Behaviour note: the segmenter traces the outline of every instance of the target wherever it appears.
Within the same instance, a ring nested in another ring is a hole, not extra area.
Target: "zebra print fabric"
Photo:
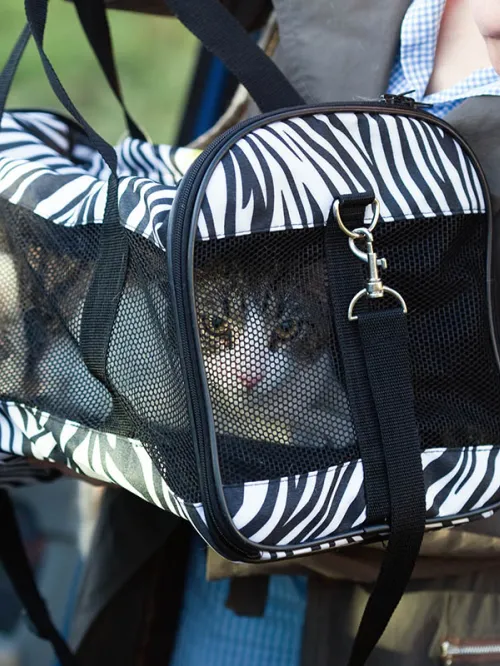
[[[323,540],[333,534],[344,534],[366,526],[366,507],[363,486],[363,466],[360,459],[322,471],[274,480],[247,483],[242,486],[225,488],[225,495],[230,514],[236,527],[252,542],[274,545],[285,545]],[[484,508],[498,505],[500,501],[500,446],[478,446],[453,449],[441,448],[425,450],[422,455],[426,493],[427,520],[429,524],[436,521],[450,520],[457,515],[464,517],[482,512]]]
[[[320,114],[271,123],[240,139],[217,165],[210,180],[198,222],[199,235],[203,240],[258,232],[323,225],[329,216],[334,200],[342,195],[373,191],[381,204],[381,214],[384,221],[483,212],[485,208],[484,196],[473,165],[457,141],[435,124],[396,115],[340,112],[329,116]],[[101,222],[104,212],[109,171],[99,154],[94,151],[78,127],[53,114],[38,112],[15,112],[4,114],[0,135],[0,195],[11,202],[24,206],[55,223],[68,226]],[[137,140],[127,139],[116,148],[118,160],[120,217],[125,227],[148,238],[163,250],[163,232],[182,176],[199,151],[151,145]]]
[[[52,113],[22,111],[3,115],[0,134],[0,195],[11,202],[27,207],[35,213],[58,224],[69,226],[102,222],[106,200],[109,169],[99,154],[90,146],[86,137],[77,126]],[[188,167],[200,152],[185,148],[174,149],[168,146],[156,146],[136,140],[127,139],[117,147],[118,172],[120,176],[119,196],[120,216],[125,227],[150,239],[164,250],[158,230],[166,221],[180,181]]]
[[[225,488],[225,498],[234,526],[249,540],[262,546],[262,558],[291,556],[299,551],[268,551],[265,546],[284,547],[293,544],[318,543],[299,549],[300,553],[346,545],[363,540],[367,530],[362,461],[357,460],[323,471],[265,481],[251,482]],[[202,503],[189,503],[176,496],[164,481],[139,441],[91,430],[69,421],[62,421],[39,410],[3,402],[0,408],[0,440],[5,457],[12,459],[22,456],[62,463],[87,476],[119,485],[142,498],[191,522],[203,538],[210,542]],[[500,446],[472,446],[458,449],[440,448],[426,450],[422,454],[426,492],[427,526],[431,528],[462,523],[490,512],[500,504]],[[11,466],[0,459],[0,486],[2,482],[2,468]]]
[[[145,500],[182,517],[186,517],[182,501],[178,500],[162,479],[145,450],[141,442],[85,428],[69,420],[63,421],[39,410],[20,406],[16,404],[4,402],[0,404],[0,446],[4,454],[12,458],[21,456],[60,463],[85,476],[108,483],[117,484]],[[0,471],[3,466],[0,458]]]
[[[333,115],[318,115],[276,122],[251,132],[234,145],[216,167],[206,190],[206,197],[197,224],[202,238],[219,238],[263,231],[311,227],[325,224],[331,212],[333,201],[343,195],[373,191],[381,205],[381,216],[384,221],[421,218],[458,213],[485,212],[484,196],[475,169],[459,144],[440,128],[432,124],[401,116],[344,112]],[[372,212],[367,208],[366,221],[372,220]]]

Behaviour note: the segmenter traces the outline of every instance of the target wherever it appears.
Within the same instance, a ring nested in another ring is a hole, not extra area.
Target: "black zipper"
[[[421,109],[432,108],[433,104],[428,103],[418,102],[414,99],[404,94],[399,94],[395,95],[391,94],[384,94],[380,96],[380,101],[393,106],[401,108],[417,109]]]
[[[169,218],[166,244],[168,256],[168,269],[179,343],[182,349],[181,360],[183,366],[193,431],[195,435],[193,440],[200,473],[200,495],[213,541],[219,552],[229,558],[253,561],[260,558],[260,549],[242,536],[233,525],[224,500],[216,449],[211,443],[216,434],[210,431],[213,422],[209,409],[209,395],[204,376],[200,369],[203,365],[197,333],[196,315],[192,306],[194,288],[192,278],[193,249],[197,230],[193,228],[193,209],[204,195],[205,187],[211,175],[209,167],[218,163],[220,158],[233,144],[250,131],[274,121],[285,120],[292,116],[311,115],[330,112],[371,112],[410,116],[430,122],[443,128],[464,146],[481,176],[484,189],[488,192],[485,178],[478,161],[458,133],[447,123],[422,109],[427,107],[406,96],[382,95],[379,101],[362,101],[351,103],[333,103],[314,106],[289,108],[271,112],[243,121],[225,132],[212,142],[193,163],[181,181]],[[286,547],[265,547],[266,550],[287,550]],[[309,544],[300,544],[301,549]]]

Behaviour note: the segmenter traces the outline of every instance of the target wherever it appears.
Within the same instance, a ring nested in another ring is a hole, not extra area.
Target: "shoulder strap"
[[[218,0],[165,0],[168,6],[182,23],[197,37],[207,49],[221,60],[227,68],[248,91],[263,113],[284,108],[305,105],[303,99],[272,60],[263,52],[239,22]],[[74,0],[83,27],[105,74],[112,88],[118,96],[119,86],[113,57],[111,41],[103,0]]]
[[[408,584],[419,550],[425,527],[425,492],[419,432],[416,419],[406,314],[399,308],[369,310],[359,306],[355,321],[348,319],[349,305],[357,291],[366,287],[366,277],[358,257],[352,253],[347,239],[332,216],[327,225],[325,243],[329,286],[334,314],[334,324],[337,334],[351,410],[363,462],[365,495],[367,503],[367,516],[370,522],[390,525],[387,548],[378,577],[365,609],[353,646],[349,666],[363,666],[381,637]],[[374,199],[361,194],[343,198],[342,217],[362,228],[365,208]]]
[[[23,604],[29,619],[40,638],[47,640],[52,644],[61,666],[78,666],[78,660],[72,653],[51,620],[47,607],[37,588],[32,571],[21,537],[11,499],[5,489],[0,489],[0,522],[2,533],[0,541],[0,561],[5,569],[19,598]]]
[[[352,650],[349,666],[363,666],[383,634],[408,584],[420,549],[425,527],[425,492],[420,443],[414,403],[406,314],[400,309],[393,309],[358,313],[358,328],[369,381],[376,409],[383,445],[383,459],[386,465],[390,503],[390,532],[386,551],[377,580],[366,606]]]
[[[165,0],[168,6],[178,18],[192,33],[198,37],[206,48],[220,59],[246,89],[263,113],[274,111],[284,108],[305,105],[304,100],[273,61],[260,49],[243,27],[218,0]]]
[[[117,72],[113,51],[110,28],[103,2],[99,0],[73,0],[83,29],[105,76],[110,86],[121,106],[124,113],[127,126],[130,136],[142,140],[146,140],[145,136],[133,119],[126,108]]]

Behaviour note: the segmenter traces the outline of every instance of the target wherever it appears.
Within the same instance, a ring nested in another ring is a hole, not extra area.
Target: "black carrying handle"
[[[233,15],[217,0],[165,0],[167,6],[192,33],[199,38],[203,45],[223,62],[227,68],[248,91],[262,112],[268,112],[290,107],[300,106],[306,103],[277,66],[262,50]],[[120,89],[113,54],[112,43],[103,0],[73,0],[78,12],[82,26],[90,42],[110,85],[119,99]]]
[[[199,38],[203,45],[223,62],[227,68],[248,91],[262,113],[270,112],[289,107],[301,106],[306,103],[290,82],[272,60],[264,53],[234,16],[217,0],[165,0],[165,4],[192,33]]]
[[[121,106],[130,136],[134,138],[146,141],[145,135],[133,119],[126,108],[116,67],[109,24],[105,8],[102,0],[73,0],[83,29],[105,76],[110,86]]]
[[[79,122],[94,148],[98,151],[111,170],[111,174],[108,183],[106,203],[102,226],[99,255],[92,279],[88,289],[83,309],[80,333],[80,347],[84,362],[89,370],[108,389],[115,402],[116,398],[114,389],[107,376],[106,361],[111,334],[127,274],[129,249],[127,233],[120,221],[118,199],[117,156],[114,148],[92,129],[78,111],[70,99],[55,72],[43,48],[43,41],[46,23],[48,0],[25,0],[25,8],[27,19],[48,79],[55,94],[70,114]]]
[[[31,36],[31,30],[29,24],[26,24],[21,33],[0,75],[0,124],[2,119],[10,90],[21,59]]]
[[[122,109],[130,137],[145,141],[146,137],[130,115],[124,102],[113,56],[110,32],[105,12],[100,0],[88,0],[88,5],[95,3],[98,20],[95,24],[89,20],[89,16],[85,10],[80,20],[85,33],[97,59],[113,92]],[[31,36],[29,21],[23,29],[8,59],[0,76],[0,122],[3,115],[14,77]],[[84,0],[83,5],[87,7],[87,2]],[[97,11],[100,6],[101,12]]]
[[[55,94],[66,109],[78,122],[94,147],[101,155],[112,172],[112,177],[116,178],[117,166],[117,159],[115,149],[101,137],[84,119],[72,102],[54,70],[44,50],[44,38],[47,16],[48,0],[25,0],[25,11],[29,26],[36,45],[48,80]]]

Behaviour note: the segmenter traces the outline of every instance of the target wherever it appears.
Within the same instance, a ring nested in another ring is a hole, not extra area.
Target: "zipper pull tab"
[[[444,666],[452,666],[453,662],[453,656],[450,652],[450,641],[444,641],[441,645],[441,661]]]
[[[388,105],[401,107],[413,109],[419,109],[432,108],[433,104],[418,102],[413,98],[408,96],[408,93],[396,94],[398,95],[390,94],[384,94],[380,96],[381,101]],[[413,90],[408,92],[414,92]]]

